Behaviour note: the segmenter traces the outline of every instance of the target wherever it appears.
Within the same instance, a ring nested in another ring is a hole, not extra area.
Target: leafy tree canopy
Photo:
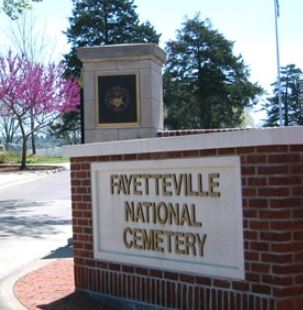
[[[2,6],[2,10],[13,20],[18,18],[22,12],[26,9],[31,9],[32,7],[31,3],[34,2],[41,2],[44,0],[3,0]]]
[[[240,125],[243,115],[244,108],[252,104],[257,95],[262,94],[262,89],[256,84],[249,82],[249,72],[241,56],[233,56],[233,42],[229,41],[221,34],[213,28],[209,20],[202,21],[198,14],[192,19],[186,18],[181,29],[177,31],[176,40],[169,41],[166,48],[168,59],[165,69],[164,80],[164,98],[166,113],[166,126],[173,129],[186,128],[210,128],[231,127]]]
[[[69,68],[69,72],[79,75],[81,64],[76,55],[76,48],[80,47],[107,44],[113,44],[143,42],[151,42],[158,43],[160,35],[156,33],[155,29],[149,22],[141,23],[136,12],[136,7],[133,0],[73,0],[73,16],[69,18],[70,25],[65,33],[72,48],[71,52],[65,56],[67,64]]]
[[[282,121],[284,126],[299,125],[303,125],[303,102],[300,102],[299,91],[299,80],[302,79],[302,71],[293,64],[290,64],[281,68],[281,88],[282,110]],[[273,88],[273,96],[268,98],[263,107],[267,114],[267,118],[265,122],[264,126],[279,126],[279,110],[278,91],[279,93],[278,85],[277,81],[272,84]]]

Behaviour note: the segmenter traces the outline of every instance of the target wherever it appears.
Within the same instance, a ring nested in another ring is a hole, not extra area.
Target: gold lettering
[[[129,220],[133,222],[134,222],[135,218],[134,213],[134,202],[130,202],[126,201],[124,203],[124,207],[125,221],[129,221]]]
[[[142,230],[143,249],[148,250],[153,250],[154,243],[153,242],[153,231],[151,230],[149,230],[148,234],[147,232],[144,228],[144,230]]]
[[[197,232],[196,237],[198,243],[199,249],[199,253],[202,258],[204,255],[204,248],[207,236],[207,234],[203,234],[202,237],[202,239],[198,233]]]
[[[132,231],[130,227],[128,227],[124,229],[123,234],[123,241],[126,248],[131,248],[133,245],[133,241],[128,241],[127,236],[127,234],[132,235]]]
[[[192,176],[192,174],[188,174],[187,179],[188,177],[188,192],[189,196],[198,196],[198,192],[197,191],[193,191]]]
[[[196,217],[196,208],[195,204],[191,204],[191,209],[190,207],[191,213],[191,222],[192,226],[197,227],[201,227],[202,225],[202,223],[201,222],[197,222]]]
[[[171,253],[172,251],[172,245],[171,238],[174,234],[174,232],[169,231],[165,231],[163,232],[164,234],[167,238],[167,242],[168,252]]]
[[[181,187],[183,180],[183,174],[178,175],[178,179],[176,175],[177,174],[173,174],[173,181],[174,191],[177,196],[179,196],[181,191]]]
[[[208,196],[208,192],[207,191],[203,191],[203,183],[202,174],[198,174],[197,179],[198,177],[198,193],[200,197],[203,197]]]
[[[159,196],[159,180],[161,177],[161,175],[157,174],[152,175],[153,179],[154,177],[155,183],[155,195]]]
[[[140,179],[141,175],[133,175],[133,194],[136,195],[142,195],[142,190],[141,190],[138,188],[142,186],[142,183]]]
[[[141,221],[143,223],[145,223],[144,213],[143,212],[142,205],[139,201],[136,206],[136,215],[135,220],[136,222],[140,222]]]
[[[130,193],[130,188],[132,180],[132,175],[129,176],[129,179],[127,175],[121,175],[120,177],[124,178],[123,179],[123,183],[125,187],[125,194],[129,195]]]
[[[144,185],[145,192],[144,190],[145,195],[149,195],[149,178],[152,176],[148,174],[143,174],[142,177],[144,179],[145,187]]]
[[[140,241],[142,241],[142,231],[143,230],[139,229],[134,228],[133,231],[133,248],[136,249],[142,249],[143,247],[141,243],[140,245]]]
[[[167,221],[168,216],[168,212],[166,204],[163,202],[161,202],[157,204],[157,222],[161,224],[162,225],[164,225]],[[160,211],[162,210],[163,212]]]
[[[110,175],[110,180],[111,190],[111,194],[114,194],[114,187],[118,186],[117,185],[117,183],[113,180],[117,179],[118,175]]]
[[[196,256],[196,246],[195,248],[196,239],[195,235],[191,233],[185,233],[185,251],[186,255],[189,255],[191,249],[192,253],[192,255]]]
[[[171,179],[172,175],[170,174],[166,174],[168,175],[163,175],[162,178],[162,194],[165,196],[172,196],[172,191],[168,190],[172,185],[172,184],[171,180],[168,179]]]
[[[187,204],[183,204],[181,209],[180,224],[183,225],[187,224],[188,226],[192,226]]]
[[[162,246],[161,248],[161,243],[163,243],[163,237],[162,239],[163,231],[161,230],[155,230],[153,231],[154,237],[154,251],[164,252],[164,248]]]
[[[215,192],[215,188],[218,188],[219,186],[219,182],[214,181],[214,179],[218,179],[220,177],[219,173],[212,173],[208,175],[209,191],[209,196],[214,197],[220,197],[220,192]]]
[[[182,250],[182,248],[185,244],[184,239],[181,238],[184,238],[184,233],[179,232],[175,232],[175,253],[180,255],[184,255],[185,254],[185,250],[184,247]]]
[[[168,220],[170,225],[172,225],[174,223],[176,225],[180,225],[180,219],[179,204],[177,203],[176,202],[175,207],[172,203],[168,203],[167,207],[168,211]]]

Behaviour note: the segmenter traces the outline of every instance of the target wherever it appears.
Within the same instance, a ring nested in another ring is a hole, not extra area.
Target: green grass
[[[54,164],[65,163],[69,162],[69,158],[64,157],[60,156],[47,156],[33,155],[29,155],[28,154],[26,163],[31,164],[36,163],[41,164],[45,163],[50,164]],[[16,164],[21,162],[21,158],[19,154],[12,152],[0,152],[0,164]]]
[[[69,158],[60,156],[46,156],[34,155],[30,155],[28,156],[27,157],[27,163],[31,164],[32,163],[37,163],[41,164],[43,163],[52,164],[65,163],[69,162]]]

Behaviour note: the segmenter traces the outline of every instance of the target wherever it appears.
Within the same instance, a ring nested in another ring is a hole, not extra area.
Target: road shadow
[[[60,247],[52,251],[51,252],[51,253],[41,259],[51,259],[72,258],[73,256],[73,245],[71,244],[69,244],[63,247]]]
[[[59,232],[59,227],[65,225],[71,225],[71,219],[64,219],[46,214],[36,214],[32,211],[38,207],[44,208],[43,207],[52,205],[52,203],[42,202],[37,202],[17,200],[5,200],[0,202],[0,238],[13,237],[29,237],[39,239],[45,238],[45,235],[53,235]]]
[[[108,306],[96,301],[89,298],[86,294],[79,292],[75,292],[61,299],[46,305],[38,305],[37,307],[38,309],[49,310],[103,310],[113,310],[118,308],[109,308]]]

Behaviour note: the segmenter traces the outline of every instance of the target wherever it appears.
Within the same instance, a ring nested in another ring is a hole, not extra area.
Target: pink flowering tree
[[[59,117],[61,113],[75,111],[80,102],[80,95],[79,88],[76,81],[72,78],[68,79],[63,78],[64,68],[62,64],[51,64],[48,66],[31,62],[25,56],[13,56],[11,52],[5,57],[0,57],[0,115],[11,115],[17,120],[22,139],[22,150],[21,169],[26,169],[27,141],[29,137],[39,130],[50,125]]]

